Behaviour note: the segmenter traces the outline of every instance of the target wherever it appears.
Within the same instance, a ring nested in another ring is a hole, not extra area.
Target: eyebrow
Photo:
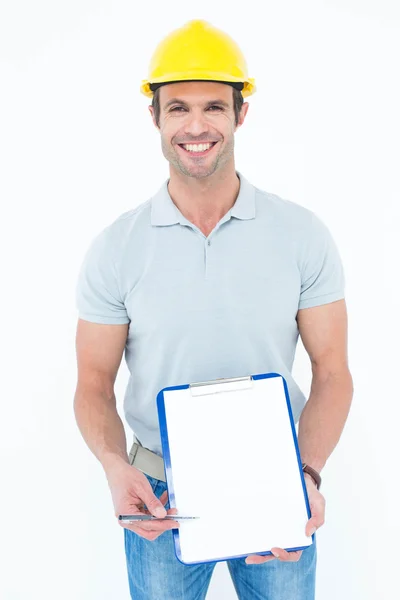
[[[217,104],[224,106],[226,108],[230,108],[230,105],[225,101],[221,99],[217,99],[209,101],[208,101],[206,105],[207,107],[212,105]],[[168,108],[171,105],[175,103],[187,106],[187,104],[182,100],[178,98],[173,98],[167,102],[164,106],[164,110]]]

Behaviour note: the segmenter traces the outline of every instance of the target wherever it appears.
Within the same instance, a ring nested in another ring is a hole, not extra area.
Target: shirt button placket
[[[209,263],[208,254],[208,247],[211,245],[211,241],[210,240],[206,240],[205,251],[205,279],[207,279],[208,273],[208,261]]]

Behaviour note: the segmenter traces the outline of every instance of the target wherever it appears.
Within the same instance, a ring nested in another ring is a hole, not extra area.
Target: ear
[[[161,129],[158,127],[155,119],[154,110],[153,106],[149,105],[148,108],[149,111],[151,115],[154,126],[159,130]]]
[[[244,103],[243,103],[239,116],[238,123],[235,129],[235,133],[236,132],[238,128],[242,126],[243,124],[249,108],[249,104],[250,103],[246,102]]]

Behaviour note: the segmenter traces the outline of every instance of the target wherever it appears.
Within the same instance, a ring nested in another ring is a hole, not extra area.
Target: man
[[[164,474],[156,402],[157,391],[167,386],[274,371],[283,375],[287,381],[295,423],[299,421],[298,440],[312,516],[305,527],[308,536],[324,523],[325,500],[319,489],[319,474],[338,441],[348,415],[353,389],[347,362],[347,318],[344,294],[344,277],[340,257],[328,229],[312,211],[254,187],[234,165],[234,134],[243,123],[250,105],[242,99],[255,91],[254,80],[248,77],[246,63],[237,45],[229,36],[202,20],[193,20],[166,37],[158,47],[152,59],[149,79],[142,82],[141,91],[152,100],[150,114],[161,136],[162,151],[169,164],[170,177],[152,197],[116,219],[95,238],[86,255],[78,278],[77,297],[79,312],[77,339],[78,380],[74,406],[77,422],[87,444],[103,466],[112,495],[116,515],[142,512],[159,516],[177,513],[169,504]],[[123,525],[130,592],[135,600],[190,600],[205,598],[215,563],[185,565],[176,560],[171,530],[180,526],[173,520]],[[316,541],[304,550],[290,553],[281,548],[273,548],[274,557],[257,555],[226,561],[239,597],[251,600],[312,600],[315,591]],[[116,409],[114,383],[124,350],[130,376],[124,402],[126,420],[137,437],[128,456],[124,427]],[[307,401],[290,374],[299,333],[312,363],[312,391]],[[266,451],[266,460],[279,460],[280,447]]]

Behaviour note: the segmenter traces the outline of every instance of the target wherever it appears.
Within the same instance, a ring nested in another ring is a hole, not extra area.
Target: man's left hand
[[[324,524],[325,520],[325,498],[318,490],[314,481],[311,476],[305,473],[304,475],[311,512],[311,517],[307,522],[305,531],[307,536],[311,536],[318,528]],[[300,558],[302,554],[302,550],[289,552],[281,548],[273,547],[270,549],[274,556],[268,555],[268,556],[253,554],[248,556],[245,560],[246,564],[261,564],[277,558],[282,561],[287,562],[297,562]]]

